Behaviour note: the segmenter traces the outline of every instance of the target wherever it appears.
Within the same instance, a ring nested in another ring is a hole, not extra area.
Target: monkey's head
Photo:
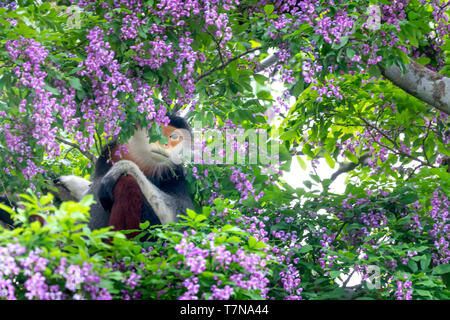
[[[146,175],[156,175],[161,174],[168,169],[182,164],[183,158],[190,155],[191,147],[191,132],[189,127],[185,120],[181,117],[171,116],[168,126],[161,125],[162,132],[168,141],[164,144],[158,141],[150,143],[147,130],[143,128],[138,128],[133,136],[125,144],[128,150],[128,154],[121,156],[121,159],[131,160],[137,164]]]

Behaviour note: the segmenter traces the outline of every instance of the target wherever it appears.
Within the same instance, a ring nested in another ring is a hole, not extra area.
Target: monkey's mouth
[[[168,158],[169,157],[168,153],[162,150],[156,149],[154,149],[150,151],[160,157]]]

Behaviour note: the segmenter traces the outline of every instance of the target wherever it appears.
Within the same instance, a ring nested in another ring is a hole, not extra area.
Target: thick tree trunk
[[[445,77],[411,60],[411,63],[405,66],[407,71],[403,74],[400,68],[395,65],[387,69],[382,69],[382,74],[394,84],[408,93],[425,102],[445,113],[450,115],[450,78]]]

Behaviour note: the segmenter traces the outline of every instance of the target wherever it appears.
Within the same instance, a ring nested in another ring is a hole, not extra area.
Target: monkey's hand
[[[114,201],[114,196],[113,192],[119,178],[124,175],[128,174],[132,174],[133,176],[138,173],[142,173],[138,166],[133,162],[126,160],[121,160],[114,165],[102,179],[100,183],[100,187],[98,193],[99,200],[103,207],[106,211],[110,211],[113,205]]]

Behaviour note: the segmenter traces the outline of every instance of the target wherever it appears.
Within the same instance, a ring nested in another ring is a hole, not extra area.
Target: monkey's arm
[[[114,201],[114,188],[118,180],[122,175],[127,174],[133,176],[138,184],[145,199],[150,205],[162,224],[164,224],[176,221],[176,216],[180,207],[178,199],[176,197],[169,195],[162,191],[153,184],[147,178],[135,163],[127,160],[121,160],[115,164],[111,169],[102,179],[99,194],[99,199],[105,209],[109,210],[111,208]]]
[[[139,229],[139,224],[141,220],[141,216],[144,199],[139,187],[134,178],[130,174],[119,178],[114,188],[113,195],[115,200],[111,209],[108,225],[112,226],[116,230],[120,230]],[[138,233],[127,234],[127,238],[133,237]]]
[[[53,186],[57,188],[58,192],[54,195],[61,201],[80,201],[83,197],[83,196],[87,194],[92,184],[91,182],[83,178],[72,175],[67,175],[65,176],[61,176],[53,180]]]

